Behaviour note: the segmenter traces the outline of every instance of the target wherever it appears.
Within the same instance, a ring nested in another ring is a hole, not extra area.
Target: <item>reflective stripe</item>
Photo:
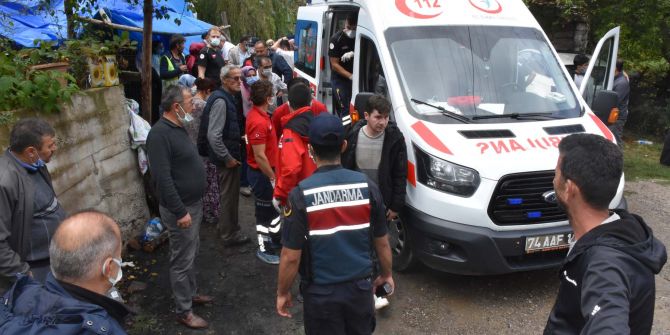
[[[335,185],[320,187],[315,188],[306,190],[303,193],[305,196],[321,192],[327,191],[331,191],[347,189],[358,188],[367,188],[369,184],[365,183],[354,183],[356,184],[351,184]]]
[[[365,199],[361,200],[352,201],[344,202],[340,202],[328,203],[320,205],[312,206],[306,208],[306,213],[327,209],[341,207],[349,207],[354,206],[365,205],[370,203],[370,199]]]
[[[351,124],[352,120],[350,115],[347,115],[341,118],[341,119],[343,126],[345,126]]]
[[[274,227],[270,227],[270,228],[260,225],[256,225],[256,229],[258,233],[268,234],[271,233],[277,233],[280,231],[281,227],[282,226],[278,225]]]
[[[340,226],[328,229],[322,230],[311,230],[309,233],[310,236],[315,235],[319,236],[324,235],[331,235],[339,231],[348,230],[358,230],[362,229],[369,228],[370,225],[369,222],[364,224],[345,226]]]
[[[271,227],[278,226],[280,223],[280,218],[279,216],[277,217],[271,221],[270,225]]]

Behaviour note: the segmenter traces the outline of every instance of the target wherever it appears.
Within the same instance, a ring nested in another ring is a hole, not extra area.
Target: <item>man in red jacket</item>
[[[277,207],[285,204],[289,193],[298,183],[312,174],[316,168],[315,163],[309,155],[307,148],[308,140],[308,130],[312,119],[315,116],[311,110],[312,97],[309,87],[301,83],[293,85],[289,90],[288,97],[290,107],[290,113],[281,119],[282,129],[282,134],[279,146],[279,157],[283,158],[278,162],[276,177],[276,184],[273,195],[273,204]]]
[[[289,106],[289,102],[283,104],[276,109],[272,115],[272,120],[273,126],[279,139],[281,138],[283,126],[281,119],[292,112]],[[322,103],[311,97],[311,91],[310,96],[311,110],[314,115],[315,116],[323,112],[327,112],[326,106]],[[311,86],[308,80],[302,77],[295,77],[288,82],[287,89],[290,90],[295,84],[300,84],[305,86],[308,88]],[[294,105],[293,110],[297,109]]]

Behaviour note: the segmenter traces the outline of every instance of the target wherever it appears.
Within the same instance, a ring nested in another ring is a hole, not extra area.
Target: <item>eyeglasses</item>
[[[237,76],[233,77],[228,77],[226,78],[231,79],[235,81],[239,81],[243,78],[240,76]]]

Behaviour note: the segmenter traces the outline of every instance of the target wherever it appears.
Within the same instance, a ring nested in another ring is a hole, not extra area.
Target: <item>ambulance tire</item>
[[[401,272],[411,270],[417,263],[416,258],[414,257],[406,227],[400,218],[389,222],[389,234],[393,260],[393,270]]]

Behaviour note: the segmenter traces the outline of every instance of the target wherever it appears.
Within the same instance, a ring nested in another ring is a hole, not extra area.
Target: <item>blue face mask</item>
[[[251,77],[246,77],[245,80],[247,84],[247,85],[251,86],[251,85],[259,80],[259,78],[258,76],[255,76]]]
[[[41,168],[45,166],[46,164],[39,156],[39,154],[37,154],[38,160],[35,162],[31,164],[27,164],[28,167],[32,170],[36,171]]]

